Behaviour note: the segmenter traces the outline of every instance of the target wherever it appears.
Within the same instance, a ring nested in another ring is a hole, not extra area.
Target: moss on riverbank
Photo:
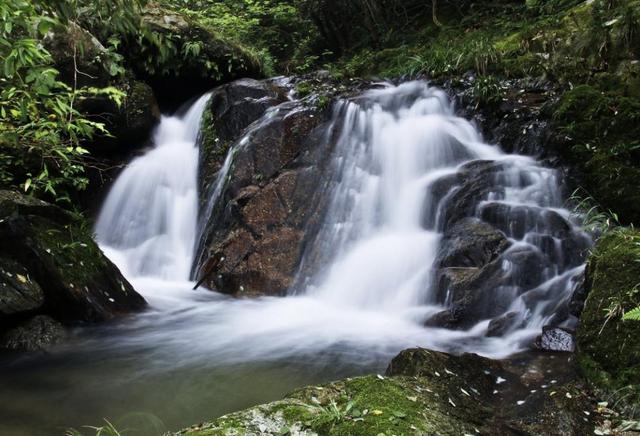
[[[608,394],[618,391],[625,398],[624,404],[638,404],[640,399],[640,323],[622,320],[623,313],[640,305],[640,231],[633,229],[621,229],[610,232],[600,239],[588,263],[587,285],[589,292],[581,319],[581,325],[578,331],[579,363],[583,373],[590,382]]]

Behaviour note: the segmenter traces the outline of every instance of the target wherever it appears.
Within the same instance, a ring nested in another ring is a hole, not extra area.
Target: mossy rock
[[[556,151],[578,174],[579,182],[588,193],[605,208],[615,212],[623,223],[640,222],[640,193],[635,186],[640,174],[640,102],[635,98],[622,95],[616,91],[603,91],[613,86],[606,84],[609,76],[601,77],[601,87],[581,85],[564,93],[557,105],[553,115],[554,127],[559,134],[555,144]]]
[[[608,233],[599,240],[588,262],[586,283],[588,294],[577,335],[580,365],[587,378],[598,387],[608,390],[614,390],[630,385],[640,385],[640,322],[622,321],[622,314],[640,305],[640,239],[640,231],[633,229],[620,229]]]
[[[146,302],[132,287],[112,262],[105,256],[92,238],[92,233],[83,220],[53,205],[21,195],[15,192],[0,190],[0,240],[4,241],[0,248],[0,257],[10,258],[22,266],[24,281],[36,283],[44,294],[44,303],[39,302],[24,310],[25,315],[31,315],[34,309],[64,323],[93,322],[108,320],[120,315],[140,310],[146,307]],[[18,292],[15,287],[0,290]]]
[[[392,361],[385,376],[377,375],[349,378],[324,385],[306,387],[292,392],[285,399],[223,416],[213,421],[183,430],[175,435],[211,436],[216,435],[406,435],[461,435],[481,434],[502,435],[525,434],[580,435],[593,433],[593,421],[584,417],[590,416],[592,408],[582,386],[572,381],[563,381],[547,391],[523,382],[522,377],[501,363],[472,354],[458,356],[417,348],[403,351]],[[526,371],[531,373],[532,367],[525,366]]]

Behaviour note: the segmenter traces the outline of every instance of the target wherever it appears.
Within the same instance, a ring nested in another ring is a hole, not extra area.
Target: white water
[[[456,173],[463,164],[476,159],[502,160],[508,169],[500,175],[506,194],[489,200],[561,211],[561,198],[554,171],[541,167],[529,157],[504,155],[498,148],[484,143],[472,123],[455,116],[446,94],[418,82],[367,92],[361,102],[341,102],[332,128],[340,130],[334,158],[333,180],[328,183],[332,200],[324,223],[309,251],[320,254],[326,263],[316,276],[299,278],[307,284],[290,297],[235,300],[207,290],[192,291],[189,279],[197,228],[197,181],[198,151],[195,145],[200,117],[208,97],[199,99],[184,117],[164,117],[154,137],[155,148],[132,163],[119,178],[106,201],[96,229],[102,247],[152,305],[152,311],[139,316],[110,341],[103,338],[92,347],[126,349],[153,348],[153,362],[145,371],[204,362],[230,363],[277,360],[297,356],[316,356],[328,352],[351,364],[379,368],[394,354],[405,347],[422,346],[434,349],[475,352],[499,358],[523,349],[553,314],[554,308],[570,296],[571,279],[580,272],[580,267],[556,269],[545,272],[546,282],[532,290],[503,289],[508,308],[518,312],[524,324],[503,337],[485,337],[488,319],[465,331],[423,327],[424,320],[448,304],[435,298],[431,278],[441,236],[442,201],[431,197],[429,188],[441,178]],[[529,227],[523,237],[511,237],[516,246],[524,244],[537,250],[531,235],[544,233],[544,228]],[[232,148],[219,177],[226,178],[232,159]],[[225,184],[219,178],[212,193],[217,201]],[[525,302],[524,297],[533,292],[540,296]],[[431,216],[432,226],[424,226],[425,216]]]
[[[202,114],[208,100],[207,94],[196,101],[183,116],[163,116],[153,138],[154,148],[143,156],[134,160],[117,179],[103,206],[95,229],[97,238],[102,248],[128,278],[133,279],[144,277],[180,281],[188,280],[193,260],[198,210],[197,174],[199,151],[196,143]]]

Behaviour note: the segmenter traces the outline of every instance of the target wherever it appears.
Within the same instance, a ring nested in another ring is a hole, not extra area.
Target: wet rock
[[[474,218],[467,218],[459,221],[454,225],[446,230],[441,244],[443,248],[439,254],[436,262],[442,267],[481,267],[491,262],[509,247],[510,243],[502,232],[498,231],[488,224]]]
[[[200,173],[203,175],[201,192],[206,193],[215,175],[222,165],[229,148],[243,133],[248,126],[263,116],[266,110],[286,100],[286,90],[269,81],[259,81],[251,79],[241,79],[214,89],[203,117],[200,143],[201,147]]]
[[[483,220],[499,229],[509,236],[518,239],[523,239],[527,231],[534,231],[541,234],[550,235],[559,238],[565,238],[571,231],[571,225],[562,217],[557,212],[532,206],[512,205],[496,202],[491,202],[482,206],[480,215]]]
[[[548,351],[569,352],[573,352],[575,349],[575,343],[574,332],[559,327],[545,326],[542,333],[534,342],[534,347],[538,349]]]
[[[21,267],[26,283],[30,283],[31,297],[27,306],[40,309],[42,297],[37,289],[36,284],[45,296],[42,311],[59,321],[66,323],[104,321],[119,315],[143,309],[146,305],[144,299],[136,293],[119,271],[101,252],[83,223],[58,207],[8,191],[0,191],[0,239],[4,242],[0,248],[0,258],[10,258]]]
[[[237,82],[213,92],[217,99],[212,100],[210,124],[212,136],[218,139],[212,153],[205,154],[202,163],[204,183],[211,184],[229,146],[233,148],[233,163],[216,208],[211,210],[198,252],[197,278],[204,279],[204,285],[232,295],[281,295],[290,287],[300,262],[305,238],[319,222],[323,201],[315,197],[324,160],[330,153],[323,153],[319,126],[328,119],[314,107],[297,102],[285,102],[273,109],[269,116],[256,121],[268,108],[281,101],[285,89],[275,89],[273,82],[259,82],[246,80]],[[216,267],[212,267],[214,258],[225,258]],[[229,145],[218,145],[232,139]],[[247,107],[253,107],[246,114]]]
[[[520,324],[522,315],[516,312],[508,312],[508,313],[492,320],[491,321],[488,326],[486,336],[491,337],[499,337],[503,336],[515,327],[516,327]]]
[[[571,297],[569,304],[569,308],[570,314],[576,317],[580,317],[584,307],[585,301],[587,297],[587,292],[585,280],[585,272],[582,272],[575,280]]]
[[[0,338],[0,349],[15,351],[27,351],[31,352],[38,351],[45,351],[49,348],[59,343],[63,342],[66,337],[67,333],[62,324],[48,316],[39,315],[5,332]]]
[[[504,195],[504,188],[496,185],[495,181],[497,176],[504,168],[502,164],[498,162],[480,160],[470,162],[462,166],[456,177],[457,181],[455,186],[442,201],[441,207],[444,218],[441,224],[445,230],[460,220],[467,217],[474,216],[478,206],[483,200],[487,200],[490,195],[494,198],[502,198]]]
[[[29,272],[25,267],[14,260],[10,258],[0,255],[0,325],[5,323],[7,318],[12,315],[39,310],[43,305],[45,300],[44,293],[39,284],[30,277]]]

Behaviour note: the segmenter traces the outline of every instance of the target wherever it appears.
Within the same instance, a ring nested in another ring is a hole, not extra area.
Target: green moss
[[[589,85],[580,85],[564,93],[556,106],[553,118],[556,130],[564,137],[559,146],[558,153],[565,158],[570,165],[581,171],[583,187],[606,209],[610,209],[617,213],[623,222],[634,222],[640,220],[640,193],[636,188],[636,181],[640,175],[638,164],[640,160],[640,103],[637,99],[621,95],[612,82],[616,79],[608,74],[599,77],[602,88]],[[614,90],[605,91],[601,88]]]
[[[621,319],[624,312],[640,305],[640,231],[633,229],[620,229],[608,233],[600,239],[589,259],[587,283],[589,293],[581,319],[581,324],[578,331],[579,363],[586,378],[598,387],[610,391],[640,384],[640,323]]]
[[[284,400],[228,415],[208,424],[178,433],[198,435],[249,434],[256,424],[273,430],[264,433],[277,434],[276,428],[284,434],[289,430],[296,429],[302,434],[360,435],[364,436],[384,434],[391,435],[436,434],[443,435],[459,435],[474,432],[474,420],[479,427],[486,415],[475,420],[473,410],[481,408],[476,402],[459,399],[460,392],[454,397],[457,405],[447,396],[443,397],[437,392],[440,388],[431,384],[427,379],[412,377],[380,377],[373,375],[348,379],[323,386],[315,386],[301,389],[292,393]]]

